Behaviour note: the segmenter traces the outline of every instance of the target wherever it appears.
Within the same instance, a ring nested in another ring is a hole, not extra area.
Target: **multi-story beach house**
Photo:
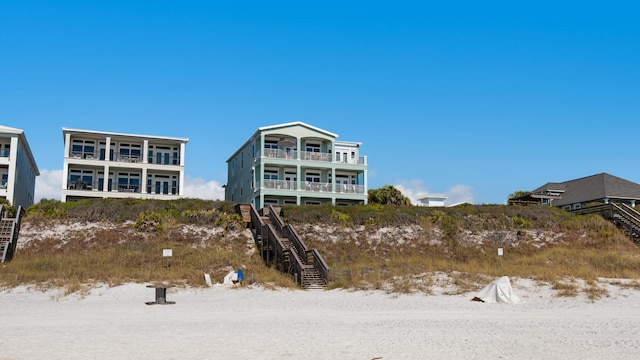
[[[252,203],[259,209],[270,204],[316,205],[323,204],[343,205],[367,203],[367,159],[360,154],[361,143],[355,142],[337,141],[337,135],[302,122],[292,122],[273,126],[261,127],[236,151],[228,159],[228,181],[225,187],[225,200],[240,203]]]
[[[141,135],[63,128],[64,146],[63,186],[61,199],[63,202],[86,198],[138,198],[168,200],[183,197],[185,148],[188,138],[183,138]]]
[[[0,198],[6,199],[11,205],[16,207],[21,206],[25,208],[30,206],[34,203],[35,184],[39,171],[35,161],[23,130],[0,125]]]

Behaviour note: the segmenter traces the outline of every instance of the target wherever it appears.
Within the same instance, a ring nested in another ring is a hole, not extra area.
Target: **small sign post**
[[[165,269],[166,267],[167,271],[170,265],[169,262],[169,258],[172,257],[172,249],[163,249],[163,256],[166,260],[165,265]]]
[[[501,276],[503,272],[502,265],[503,248],[498,248],[498,255],[500,260],[501,272]]]

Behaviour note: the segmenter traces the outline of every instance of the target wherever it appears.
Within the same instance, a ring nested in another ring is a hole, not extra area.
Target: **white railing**
[[[307,181],[300,182],[281,180],[263,180],[262,185],[263,189],[268,189],[292,191],[299,190],[309,192],[322,192],[331,193],[331,192],[347,194],[365,194],[365,189],[363,185],[358,185],[336,184],[334,191],[331,183],[321,182],[305,182]]]
[[[279,180],[263,180],[263,187],[267,189],[290,190],[297,190],[298,188],[298,182],[293,181]]]
[[[336,192],[341,193],[343,193],[364,194],[364,186],[362,185],[339,184],[336,185],[336,186]]]
[[[329,153],[313,152],[302,151],[300,152],[293,150],[288,151],[281,149],[263,149],[263,157],[292,160],[296,160],[301,159],[301,160],[322,162],[332,163],[331,162],[347,164],[366,165],[366,157],[362,156],[355,158],[349,158],[351,157],[336,159],[334,162],[333,154]],[[301,156],[297,156],[299,152]]]
[[[95,152],[73,151],[72,151],[70,156],[71,158],[80,159],[97,159],[97,155]]]
[[[298,159],[296,155],[297,151],[286,151],[282,149],[264,149],[264,156],[267,157],[271,158],[288,159],[293,160]]]

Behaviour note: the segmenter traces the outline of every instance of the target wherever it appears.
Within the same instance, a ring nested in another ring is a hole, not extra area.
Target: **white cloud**
[[[445,192],[445,196],[447,196],[447,201],[445,201],[445,205],[449,205],[461,203],[466,202],[473,204],[474,200],[473,192],[473,188],[471,186],[458,184],[450,188]]]
[[[59,200],[61,199],[63,170],[42,170],[39,175],[36,179],[35,194],[34,199],[35,203],[39,203],[42,198]]]
[[[394,185],[397,189],[401,191],[403,195],[407,196],[411,201],[411,203],[415,205],[418,204],[418,199],[422,198],[431,193],[426,190],[422,180],[411,180],[409,181],[404,181],[400,184]]]
[[[195,198],[211,200],[224,200],[225,196],[224,188],[222,188],[222,185],[216,181],[212,180],[208,181],[200,177],[196,178],[185,177],[184,196],[190,198]]]
[[[410,199],[412,204],[418,204],[418,199],[422,198],[430,194],[435,194],[426,189],[422,180],[412,180],[408,181],[404,181],[394,186]],[[445,205],[450,205],[465,202],[473,203],[473,188],[466,185],[456,185],[451,187],[441,195],[446,196]]]

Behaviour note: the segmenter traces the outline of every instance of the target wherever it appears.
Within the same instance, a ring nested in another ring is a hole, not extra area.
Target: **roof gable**
[[[287,123],[268,126],[258,128],[258,132],[273,132],[273,130],[279,130],[289,128],[301,127],[311,131],[316,132],[328,137],[334,138],[338,138],[338,135],[327,131],[299,121]]]

